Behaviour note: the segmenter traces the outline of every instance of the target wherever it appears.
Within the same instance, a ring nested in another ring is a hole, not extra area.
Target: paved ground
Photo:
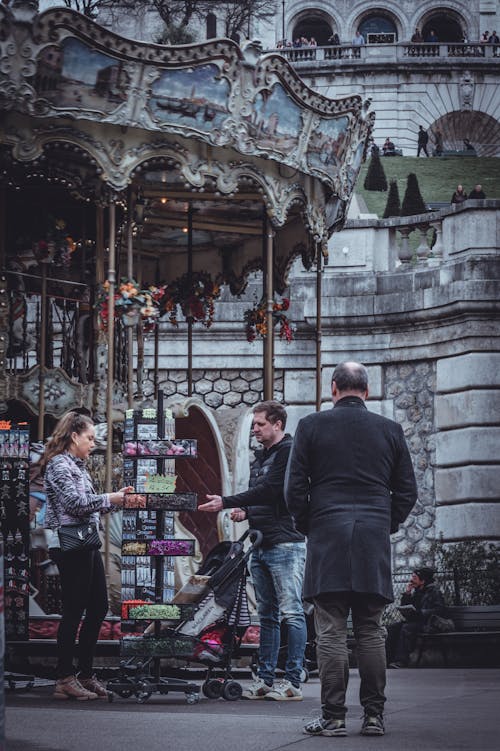
[[[183,694],[153,695],[146,704],[138,704],[135,699],[79,703],[55,702],[51,699],[51,685],[37,686],[28,693],[6,691],[7,751],[198,751],[279,751],[325,751],[337,743],[345,751],[372,751],[375,747],[389,751],[499,751],[498,715],[500,706],[500,669],[407,669],[388,672],[386,716],[386,733],[384,737],[370,738],[359,735],[361,709],[356,701],[360,682],[356,671],[352,669],[348,698],[348,738],[312,738],[302,734],[303,721],[317,715],[319,708],[319,679],[313,676],[304,687],[304,702],[294,702],[201,700],[197,705],[186,705]]]

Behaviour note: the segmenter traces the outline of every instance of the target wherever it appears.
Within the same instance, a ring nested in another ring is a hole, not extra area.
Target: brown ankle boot
[[[98,699],[98,694],[85,688],[84,688],[75,676],[69,676],[65,678],[57,680],[53,696],[56,699],[71,699],[81,701]]]
[[[95,674],[89,678],[84,678],[78,677],[79,682],[82,687],[87,690],[94,693],[101,699],[108,699],[109,693],[105,687],[97,678]]]

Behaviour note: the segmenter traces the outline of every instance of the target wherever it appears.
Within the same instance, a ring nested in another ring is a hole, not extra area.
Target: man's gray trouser
[[[360,689],[360,702],[366,714],[373,715],[383,714],[385,700],[386,666],[384,629],[381,625],[381,618],[386,603],[376,595],[348,592],[339,592],[322,596],[314,600],[317,655],[321,685],[321,699],[324,719],[343,719],[347,711],[345,699],[349,676],[347,640],[347,618],[351,609],[357,652],[358,667],[361,680]]]

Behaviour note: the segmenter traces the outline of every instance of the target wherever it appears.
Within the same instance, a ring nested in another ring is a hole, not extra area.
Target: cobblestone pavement
[[[233,751],[277,751],[281,749],[304,751],[332,748],[332,744],[340,744],[345,751],[373,751],[374,746],[390,751],[498,751],[497,715],[500,704],[500,669],[415,669],[388,671],[386,718],[386,736],[376,738],[359,736],[361,710],[357,702],[359,683],[358,672],[352,669],[348,697],[348,738],[311,738],[302,734],[303,722],[319,713],[319,679],[313,676],[303,687],[304,701],[298,702],[200,700],[198,704],[188,706],[182,694],[154,695],[143,705],[134,700],[117,698],[112,702],[55,702],[51,697],[52,687],[46,680],[29,692],[6,692],[7,751],[186,751],[227,749]]]

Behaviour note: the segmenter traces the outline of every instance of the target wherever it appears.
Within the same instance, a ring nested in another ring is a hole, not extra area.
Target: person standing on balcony
[[[352,46],[357,46],[359,47],[365,45],[365,40],[363,36],[359,30],[358,30],[352,40]]]
[[[491,35],[488,39],[488,43],[491,44],[500,44],[500,39],[496,31],[497,30],[494,30]]]
[[[339,46],[340,44],[340,40],[339,36],[337,32],[334,32],[328,39],[328,44],[329,44],[333,46]]]
[[[467,200],[467,194],[461,184],[458,184],[456,189],[453,194],[451,200],[451,204],[461,204]]]
[[[424,39],[425,43],[438,43],[439,39],[436,33],[432,28],[428,33]]]
[[[469,200],[481,200],[486,198],[486,195],[482,188],[482,184],[476,184],[472,190],[470,191],[469,196],[468,195]]]
[[[417,44],[417,43],[421,43],[423,42],[423,38],[421,33],[418,27],[417,26],[414,33],[411,38],[411,42]]]
[[[427,146],[429,138],[427,131],[420,124],[418,135],[418,140],[417,157],[419,157],[421,151],[423,150],[426,156],[429,157]]]

